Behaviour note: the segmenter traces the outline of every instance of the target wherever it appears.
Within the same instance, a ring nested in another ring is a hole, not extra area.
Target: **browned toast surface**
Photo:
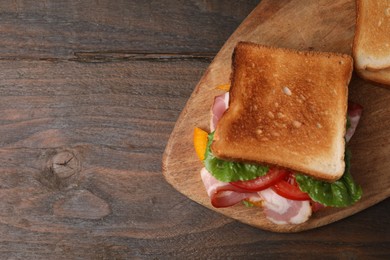
[[[248,43],[240,43],[236,46],[233,56],[230,96],[230,106],[217,125],[212,150],[217,157],[229,160],[260,163],[284,167],[328,181],[334,181],[341,177],[344,171],[344,157],[345,143],[344,139],[346,120],[348,85],[352,71],[352,58],[347,55],[330,53],[306,52],[270,47]]]
[[[353,48],[353,54],[357,73],[364,78],[385,84],[390,84],[390,1],[386,0],[371,1],[363,0],[357,0],[357,15]]]

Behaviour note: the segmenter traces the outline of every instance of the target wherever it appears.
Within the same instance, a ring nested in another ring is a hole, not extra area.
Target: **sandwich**
[[[361,115],[362,107],[356,104],[348,103],[348,87],[353,67],[353,60],[349,55],[343,54],[296,50],[272,47],[246,42],[239,42],[234,50],[232,60],[232,70],[230,86],[227,92],[215,97],[213,106],[209,133],[196,128],[194,139],[196,151],[205,165],[200,174],[213,207],[229,207],[241,202],[247,206],[260,206],[269,220],[277,224],[299,224],[307,221],[314,211],[327,207],[345,207],[354,204],[361,198],[362,190],[354,181],[349,171],[350,152],[346,148],[346,144],[352,136]]]
[[[385,85],[390,85],[390,1],[382,0],[377,1],[357,0],[357,15],[354,42],[353,43],[353,56],[354,58],[356,71],[359,76],[365,79]]]

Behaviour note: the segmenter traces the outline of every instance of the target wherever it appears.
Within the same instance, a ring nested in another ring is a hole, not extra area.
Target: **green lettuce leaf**
[[[346,119],[346,129],[348,130],[351,126],[350,116],[347,114]]]
[[[362,193],[362,189],[354,181],[350,173],[350,159],[351,155],[350,151],[346,149],[345,156],[345,161],[346,165],[344,174],[339,180],[333,183],[324,182],[302,174],[296,173],[296,180],[301,190],[308,193],[313,200],[326,206],[337,207],[344,207],[349,206],[360,200]],[[235,162],[222,160],[214,156],[210,148],[215,133],[210,133],[208,137],[208,143],[206,149],[204,163],[207,170],[217,179],[223,182],[242,181],[251,180],[264,175],[268,172],[269,168],[265,166],[253,164]]]
[[[252,203],[248,201],[244,200],[241,202],[247,207],[253,207],[256,206]]]
[[[214,132],[208,135],[208,143],[206,148],[205,157],[204,161],[205,167],[215,178],[223,182],[243,181],[250,180],[254,179],[260,176],[264,176],[268,171],[269,168],[265,166],[245,163],[234,162],[222,160],[214,156],[210,148],[214,136]]]
[[[337,207],[344,207],[352,205],[360,199],[362,195],[362,191],[361,187],[356,184],[353,179],[350,173],[350,159],[351,155],[350,151],[346,149],[345,156],[345,161],[346,165],[344,174],[339,180],[333,183],[324,182],[302,174],[296,174],[296,180],[298,183],[301,190],[308,193],[311,198],[315,201],[320,203],[326,206]]]

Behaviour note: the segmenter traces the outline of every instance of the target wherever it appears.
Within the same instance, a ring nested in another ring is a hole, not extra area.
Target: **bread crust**
[[[332,182],[340,178],[344,172],[345,131],[348,89],[347,87],[351,77],[353,62],[349,55],[324,52],[300,51],[273,47],[244,42],[240,42],[236,47],[233,54],[229,107],[217,125],[211,148],[215,156],[227,160],[273,165],[291,169],[320,179]]]
[[[390,1],[386,0],[370,1],[360,0],[356,0],[356,19],[355,34],[353,42],[353,50],[354,64],[358,75],[365,79],[383,84],[390,85]]]
[[[390,82],[390,66],[389,68],[380,70],[379,71],[365,70],[356,70],[357,75],[362,78],[370,82],[377,83],[381,84],[380,85],[380,86],[387,87]]]

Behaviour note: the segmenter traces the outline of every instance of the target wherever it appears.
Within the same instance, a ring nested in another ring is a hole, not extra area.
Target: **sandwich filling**
[[[343,176],[337,181],[332,183],[321,181],[303,174],[282,168],[256,164],[250,164],[223,160],[214,156],[210,148],[213,141],[215,127],[221,117],[228,107],[229,97],[229,92],[216,97],[211,112],[210,128],[211,132],[208,136],[208,142],[205,150],[204,163],[205,167],[201,171],[201,177],[213,207],[229,207],[241,202],[250,207],[255,206],[263,207],[267,218],[277,224],[298,224],[307,221],[312,213],[326,207],[345,207],[353,204],[361,198],[362,190],[354,181],[350,173],[350,153],[347,149],[344,157],[346,165]],[[362,107],[349,101],[347,115],[347,130],[345,136],[347,143],[354,134],[362,114]]]

